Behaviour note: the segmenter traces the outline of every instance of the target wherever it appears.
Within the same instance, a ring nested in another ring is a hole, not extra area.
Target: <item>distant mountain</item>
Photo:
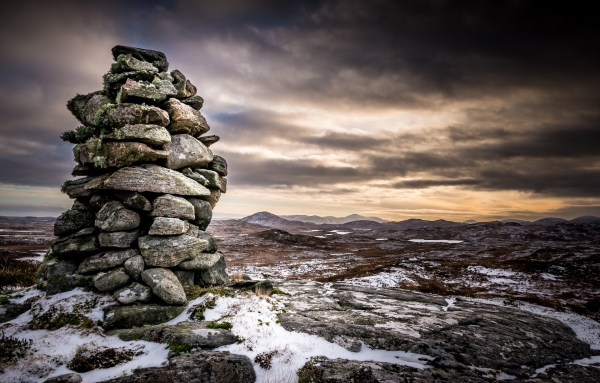
[[[549,217],[548,218],[544,218],[534,221],[533,224],[541,225],[546,226],[570,222],[566,219]]]
[[[572,219],[570,222],[572,223],[583,224],[593,224],[591,223],[599,224],[600,222],[600,217],[592,216],[583,216]]]
[[[272,227],[285,226],[299,225],[303,225],[306,223],[299,221],[293,221],[282,218],[276,215],[269,212],[263,211],[250,215],[239,220],[249,223]]]
[[[385,223],[387,221],[377,217],[367,217],[357,214],[353,214],[345,217],[341,217],[327,216],[323,217],[315,215],[310,216],[306,215],[282,215],[281,217],[288,220],[305,222],[319,224],[344,224],[349,222],[358,221],[372,221],[380,223]]]
[[[384,227],[396,230],[419,229],[425,228],[448,227],[456,226],[461,224],[456,222],[448,221],[442,219],[434,221],[430,221],[418,219],[409,219],[404,221],[394,222],[390,222],[383,224]]]
[[[469,219],[471,220],[467,220],[461,223],[465,224],[474,224],[479,223],[475,220]]]
[[[505,219],[500,222],[507,223],[517,223],[523,225],[528,225],[532,224],[532,222],[523,220],[515,219]]]

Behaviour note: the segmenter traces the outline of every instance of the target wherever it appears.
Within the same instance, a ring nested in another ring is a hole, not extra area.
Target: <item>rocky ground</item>
[[[532,382],[600,382],[600,325],[598,321],[598,227],[593,225],[526,225],[486,223],[448,227],[426,227],[395,230],[367,227],[308,225],[275,229],[238,221],[213,221],[209,229],[226,257],[233,280],[246,273],[256,279],[272,278],[274,285],[238,280],[227,287],[189,291],[187,306],[165,306],[162,313],[148,312],[142,304],[121,312],[113,298],[78,289],[49,297],[34,288],[22,289],[19,278],[3,284],[0,306],[1,382],[80,382],[210,382],[491,382],[501,380]],[[2,220],[1,250],[5,260],[1,276],[27,275],[38,264],[33,258],[52,240],[50,220]],[[152,320],[165,314],[166,325]],[[124,327],[146,324],[143,328],[118,329]],[[424,242],[417,239],[452,241],[448,242]]]

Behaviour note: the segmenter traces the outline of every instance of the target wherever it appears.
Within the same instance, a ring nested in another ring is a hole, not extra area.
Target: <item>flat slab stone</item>
[[[108,270],[122,265],[130,258],[139,255],[137,250],[129,249],[130,250],[112,251],[104,252],[87,258],[79,264],[78,272],[82,274],[90,273],[104,270]]]
[[[201,136],[196,138],[203,143],[206,147],[209,147],[220,140],[220,137],[216,135],[211,135],[207,136]]]
[[[61,214],[57,219],[54,226],[54,235],[59,237],[76,232],[87,227],[90,227],[94,225],[95,213],[90,207],[78,206],[77,208],[73,208]]]
[[[114,46],[112,50],[113,59],[117,62],[119,55],[131,55],[133,58],[150,63],[160,71],[162,72],[167,71],[169,65],[165,54],[159,51],[152,50],[120,45]]]
[[[193,108],[197,110],[199,110],[202,108],[203,104],[204,101],[202,97],[198,95],[197,95],[186,98],[180,99],[181,102],[192,107]]]
[[[138,243],[140,251],[147,266],[160,267],[173,267],[186,260],[194,258],[210,245],[208,240],[181,234],[183,235],[165,237],[161,236],[146,236],[139,238]]]
[[[122,168],[118,170],[111,175],[102,183],[102,187],[109,189],[159,193],[189,196],[210,196],[210,190],[180,173],[160,166],[148,164],[138,166]],[[96,188],[100,186],[88,186]]]
[[[117,104],[107,112],[108,119],[112,127],[118,129],[127,125],[144,124],[150,124],[165,127],[169,124],[170,120],[167,112],[155,106],[151,106],[128,103],[121,104]]]
[[[123,248],[127,248],[131,247],[134,242],[139,238],[139,231],[137,230],[126,232],[103,232],[98,235],[98,240],[101,247]]]
[[[184,270],[207,270],[213,268],[224,256],[220,253],[214,253],[202,252],[195,257],[189,260],[181,262],[177,267]]]
[[[137,124],[133,125],[126,125],[110,134],[104,136],[104,140],[111,141],[111,140],[120,141],[137,141],[154,146],[160,146],[171,142],[171,137],[167,129],[158,125],[146,124]]]
[[[133,370],[133,374],[101,382],[105,383],[126,383],[159,382],[172,383],[176,382],[205,383],[255,383],[256,375],[252,363],[248,357],[227,352],[205,351],[194,351],[169,358],[169,363],[168,367],[150,368],[144,368]]]
[[[141,328],[114,330],[107,333],[107,335],[117,335],[120,339],[125,341],[138,340],[144,340],[150,342],[165,343],[186,344],[200,348],[211,349],[235,343],[237,338],[228,330],[220,329],[210,329],[206,327],[206,323],[200,322],[181,322],[174,325],[158,325]]]
[[[31,304],[13,304],[7,303],[9,304],[0,304],[0,324],[11,320],[17,317],[23,313],[31,309]]]
[[[60,238],[53,242],[52,246],[52,250],[55,256],[62,258],[73,256],[77,256],[81,257],[96,253],[100,250],[98,237],[95,233],[96,229],[92,228],[87,228],[62,238]]]
[[[89,141],[78,146],[79,157],[79,161],[84,164],[96,164],[99,158],[103,158],[106,162],[104,167],[108,166],[118,168],[131,165],[140,162],[152,162],[161,159],[167,158],[168,154],[166,151],[154,149],[144,143],[138,142],[105,142],[98,148],[96,141]]]
[[[129,79],[128,78],[122,86],[117,96],[117,103],[125,102],[140,103],[157,103],[166,100],[167,96],[165,93],[152,84],[147,84]]]
[[[171,169],[179,169],[189,167],[201,167],[207,164],[213,160],[213,153],[197,139],[188,134],[178,134],[171,137],[171,142],[164,145],[164,150],[168,153],[166,166]]]
[[[168,321],[176,317],[184,311],[185,306],[175,306],[151,304],[141,304],[132,306],[112,306],[104,309],[104,321],[102,327],[106,330],[129,328],[150,325],[160,324]]]
[[[195,217],[194,207],[190,202],[183,198],[167,194],[167,195],[160,196],[153,200],[152,205],[153,205],[153,209],[149,215],[151,216],[158,217],[179,218],[189,220]]]

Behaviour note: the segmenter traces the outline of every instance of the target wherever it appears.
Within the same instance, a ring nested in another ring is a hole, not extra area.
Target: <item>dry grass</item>
[[[39,265],[26,261],[18,261],[6,254],[0,254],[0,291],[7,286],[16,286],[27,287],[36,283],[36,278],[35,274]]]
[[[229,275],[230,280],[235,281],[239,281],[243,280],[242,274],[240,273],[234,273]]]
[[[270,288],[266,286],[262,285],[257,285],[254,290],[254,293],[258,296],[271,296],[273,292],[273,288]]]

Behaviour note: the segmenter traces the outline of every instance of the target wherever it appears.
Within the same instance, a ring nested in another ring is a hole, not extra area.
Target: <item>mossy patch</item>
[[[287,296],[291,296],[291,294],[279,289],[275,287],[272,290],[272,294],[282,295]]]
[[[207,324],[207,328],[214,329],[220,329],[231,330],[233,326],[232,325],[230,322],[223,321],[225,322],[210,322]]]
[[[187,311],[190,315],[190,319],[199,321],[203,321],[205,318],[204,313],[206,309],[211,309],[215,307],[216,307],[216,297],[212,297],[212,298],[201,304],[192,307]]]
[[[34,315],[28,326],[29,329],[35,330],[44,329],[52,331],[68,326],[76,327],[86,329],[92,329],[96,327],[96,323],[82,313],[88,311],[97,303],[97,298],[93,298],[73,306],[68,312],[55,306],[51,307],[45,312],[38,315]]]
[[[192,345],[183,343],[168,343],[166,348],[169,349],[170,353],[174,356],[180,355],[182,353],[187,353],[191,351],[196,347]]]
[[[67,364],[67,368],[80,373],[91,371],[97,369],[101,369],[113,367],[119,364],[125,363],[133,359],[133,357],[137,355],[133,350],[125,349],[118,349],[112,348],[98,349],[92,344],[86,344],[78,347],[76,353],[72,360]]]

